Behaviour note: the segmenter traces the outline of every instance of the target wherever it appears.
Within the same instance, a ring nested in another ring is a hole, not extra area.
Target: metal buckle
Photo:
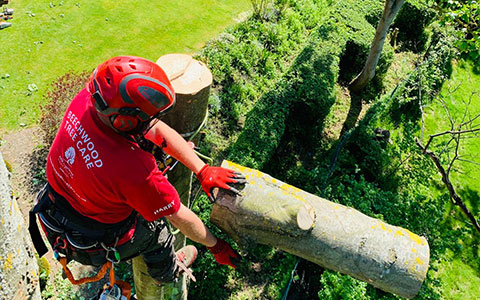
[[[120,254],[119,253],[116,248],[116,246],[119,240],[119,237],[117,237],[113,247],[106,246],[104,242],[102,242],[100,243],[102,247],[106,250],[106,253],[105,258],[113,264],[119,263],[121,260]],[[113,252],[114,254],[115,260],[111,259],[109,256],[110,252]]]

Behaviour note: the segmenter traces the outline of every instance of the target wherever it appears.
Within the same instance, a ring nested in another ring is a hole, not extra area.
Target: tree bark
[[[405,229],[387,224],[380,220],[369,217],[351,208],[331,202],[293,187],[259,171],[243,167],[224,160],[222,166],[244,173],[248,182],[241,191],[241,197],[221,189],[217,195],[217,200],[212,210],[211,221],[241,244],[258,243],[272,246],[306,259],[323,267],[344,273],[371,284],[380,289],[407,298],[413,298],[418,292],[425,278],[429,264],[429,246],[425,238],[419,236]]]
[[[35,300],[40,299],[40,292],[38,266],[34,255],[35,251],[34,249],[22,215],[15,198],[13,198],[9,183],[9,174],[4,162],[3,157],[0,152],[0,237],[2,241],[0,245],[0,299],[12,299],[16,300],[27,299]]]
[[[365,87],[375,75],[375,70],[379,60],[390,25],[404,3],[406,0],[386,0],[385,2],[384,11],[377,27],[375,36],[372,42],[369,54],[363,69],[357,77],[353,79],[349,86],[349,90],[354,93],[357,93]]]

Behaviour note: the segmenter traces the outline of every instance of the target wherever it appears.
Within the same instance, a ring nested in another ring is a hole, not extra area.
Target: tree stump
[[[241,191],[241,196],[225,190],[220,190],[217,195],[217,200],[212,210],[211,221],[236,240],[247,245],[252,242],[269,245],[298,256],[326,268],[346,274],[371,284],[380,289],[407,298],[413,298],[418,292],[425,278],[429,264],[429,246],[425,238],[417,235],[406,229],[390,225],[380,220],[365,215],[356,210],[324,199],[296,188],[259,171],[241,166],[225,160],[221,166],[241,172],[246,175],[247,183]]]
[[[176,101],[174,108],[165,115],[162,120],[178,132],[187,140],[197,141],[194,134],[206,123],[208,99],[211,85],[213,81],[211,73],[205,65],[186,54],[169,54],[161,57],[156,62],[167,74],[175,91]],[[141,257],[137,257],[133,261],[134,278],[138,299],[187,299],[187,282],[186,275],[182,275],[178,284],[174,286],[168,285],[161,287],[157,286],[146,270],[146,266]],[[174,168],[167,173],[168,180],[176,189],[183,204],[188,207],[189,203],[192,180],[192,172],[179,162]],[[185,237],[180,233],[175,235],[175,249],[179,249],[187,244]]]

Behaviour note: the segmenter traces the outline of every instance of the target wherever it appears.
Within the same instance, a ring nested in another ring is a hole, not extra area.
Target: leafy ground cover
[[[15,9],[13,26],[0,33],[0,129],[17,129],[21,126],[35,124],[39,116],[39,105],[46,90],[50,83],[69,71],[78,72],[93,70],[99,63],[115,55],[133,55],[142,56],[155,61],[160,56],[169,53],[195,53],[209,40],[229,25],[236,22],[239,14],[251,8],[248,0],[241,0],[164,1],[154,2],[136,0],[128,1],[113,1],[62,0],[44,1],[20,0],[11,2],[10,7]]]

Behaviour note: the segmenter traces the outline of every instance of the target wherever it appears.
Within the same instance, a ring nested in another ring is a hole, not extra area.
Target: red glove
[[[245,176],[240,173],[236,172],[232,170],[220,167],[212,167],[207,164],[205,164],[202,168],[196,175],[201,184],[204,191],[213,203],[215,200],[211,193],[213,188],[221,188],[232,191],[237,194],[241,194],[238,190],[228,185],[227,183],[246,183]]]
[[[213,254],[216,261],[220,264],[225,265],[229,265],[235,269],[240,261],[240,255],[234,250],[231,247],[228,243],[223,240],[219,238],[217,238],[217,243],[212,247],[207,247],[209,251]]]

